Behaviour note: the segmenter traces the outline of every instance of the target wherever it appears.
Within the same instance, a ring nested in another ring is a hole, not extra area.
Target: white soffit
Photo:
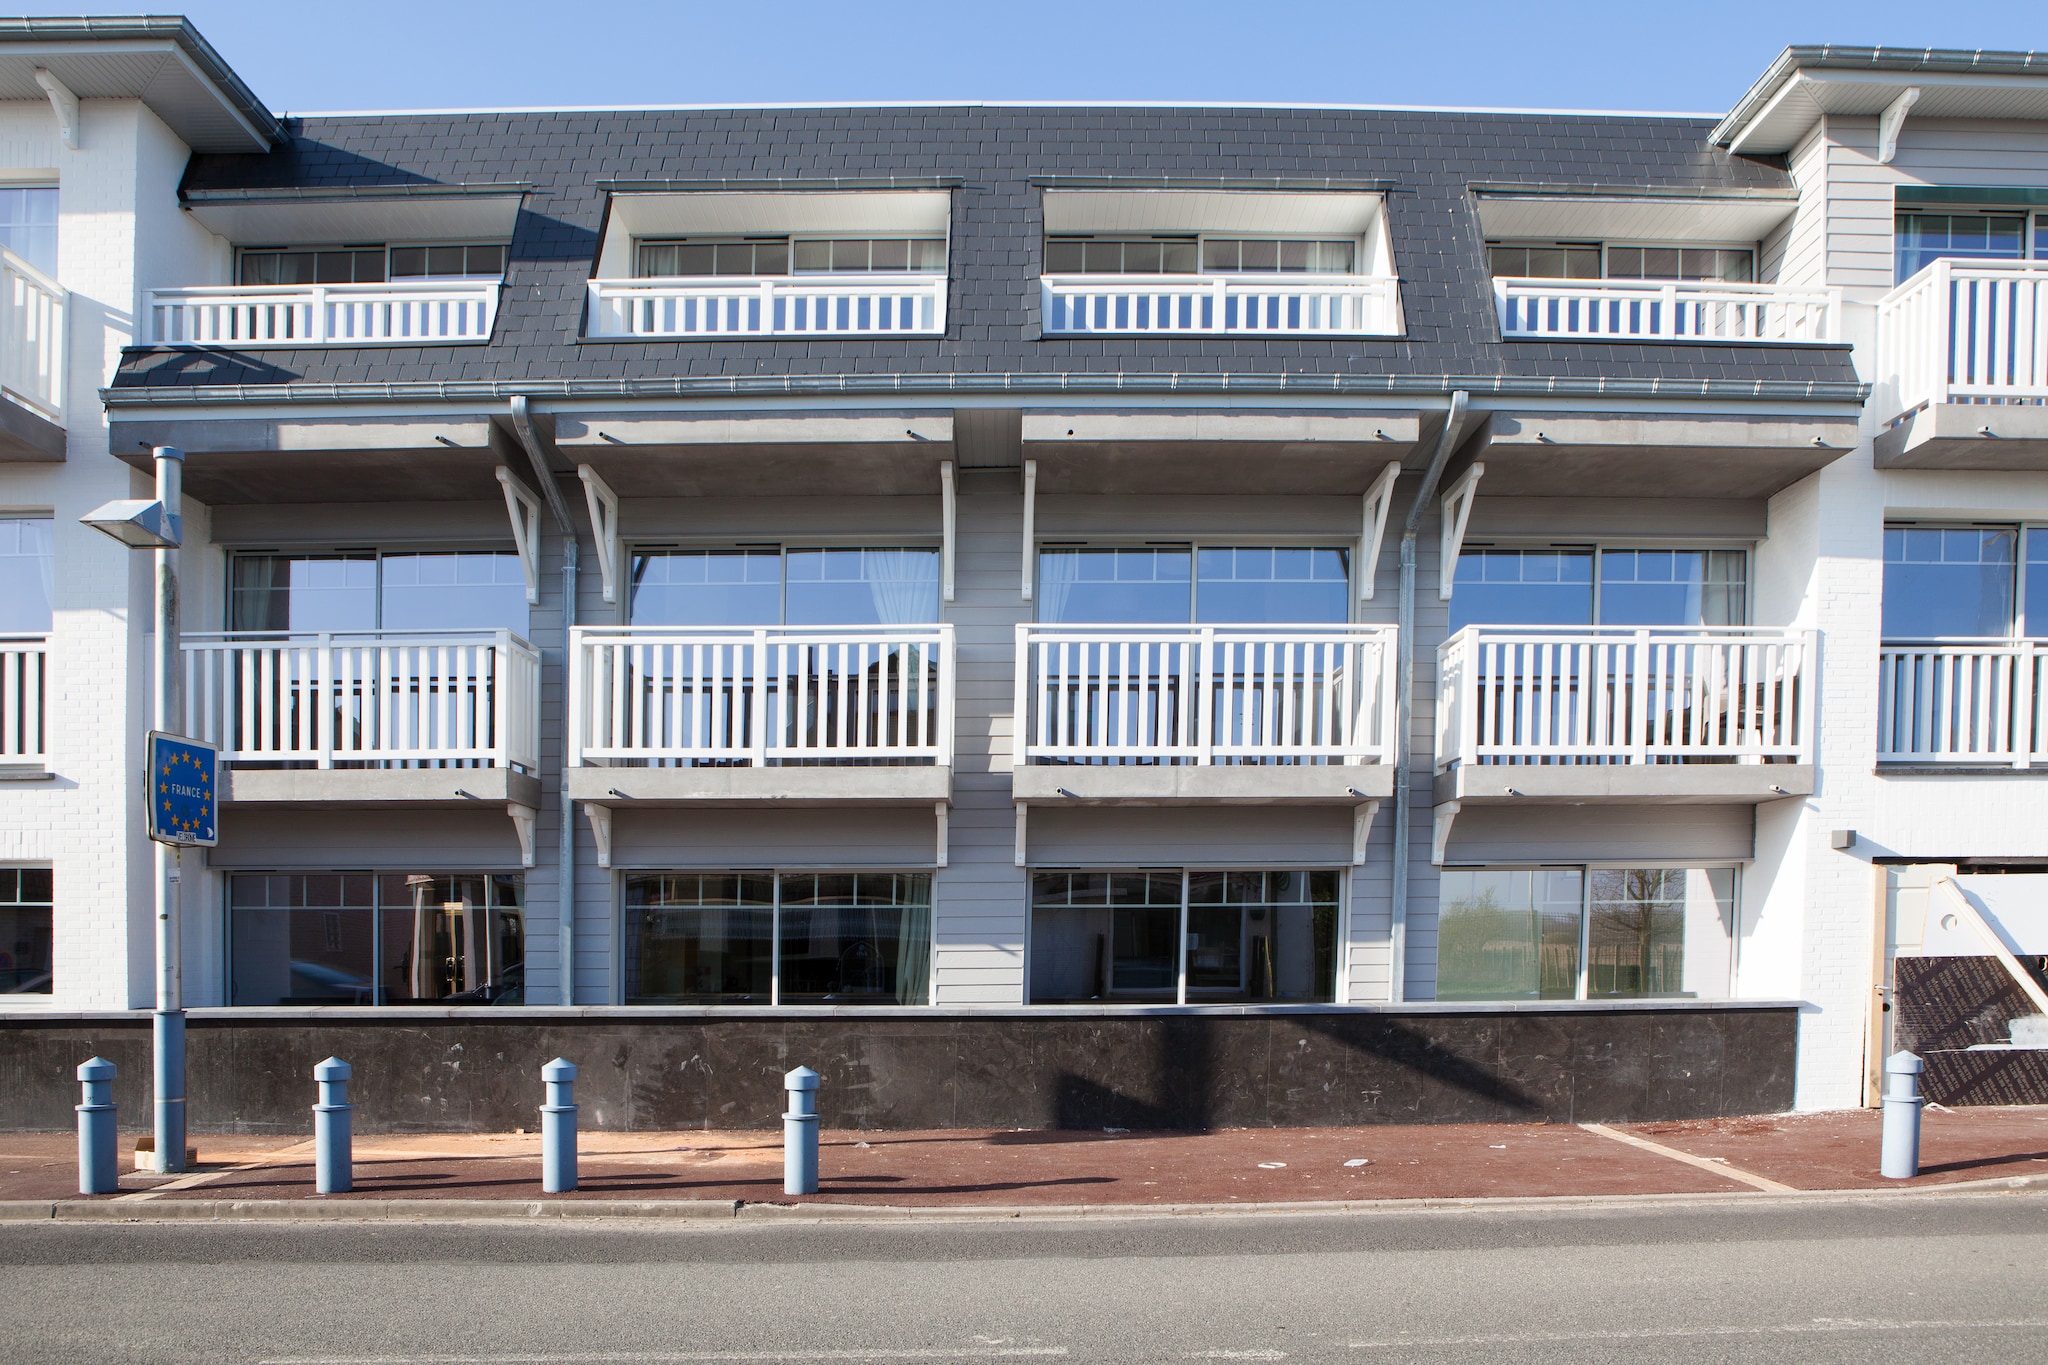
[[[185,206],[201,224],[237,245],[334,245],[357,243],[460,241],[509,242],[523,195],[515,190],[505,193],[428,196],[276,197],[196,198]]]
[[[1947,119],[2048,121],[2048,76],[1969,76],[1938,73],[1887,72],[1880,75],[1852,75],[1829,72],[1800,72],[1731,140],[1731,151],[1752,154],[1791,152],[1823,116],[1876,118],[1911,87],[1922,91],[1907,120]]]
[[[1369,230],[1382,200],[1375,192],[1292,192],[1245,190],[1072,190],[1047,188],[1044,192],[1044,220],[1047,233],[1175,232],[1238,232],[1252,234],[1308,234],[1358,238]]]
[[[1491,196],[1478,196],[1478,210],[1484,234],[1489,240],[1695,242],[1742,243],[1758,241],[1792,215],[1798,205],[1794,197],[1609,198],[1580,195],[1539,196],[1535,195]]]
[[[796,233],[946,235],[950,226],[951,196],[948,190],[806,191],[750,192],[618,192],[612,198],[609,230],[637,237],[708,235],[773,235]]]
[[[168,38],[145,38],[125,41],[55,40],[44,42],[9,42],[0,46],[0,100],[31,101],[48,110],[49,98],[35,80],[35,69],[47,69],[80,99],[133,99],[142,101],[193,150],[203,152],[258,153],[271,150],[269,133],[254,126],[178,45]]]

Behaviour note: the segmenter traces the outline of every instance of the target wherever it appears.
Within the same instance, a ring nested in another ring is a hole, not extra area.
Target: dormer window
[[[1066,234],[1047,237],[1046,273],[1055,275],[1320,273],[1352,274],[1358,255],[1358,242],[1347,240],[1227,237],[1209,237],[1198,234],[1125,236]]]
[[[237,283],[246,286],[293,286],[311,284],[354,284],[407,280],[499,279],[504,274],[506,247],[501,244],[459,244],[396,246],[374,244],[332,247],[244,247],[238,255]]]
[[[688,238],[663,241],[642,241],[637,244],[637,273],[640,278],[691,278],[725,276],[765,277],[812,274],[874,273],[942,273],[945,269],[945,239],[937,237],[858,237],[798,238],[780,237]]]
[[[1488,249],[1490,272],[1497,278],[1572,279],[1602,279],[1734,283],[1752,283],[1755,278],[1755,252],[1750,247],[1623,245],[1592,243],[1550,243],[1534,244],[1489,242]]]

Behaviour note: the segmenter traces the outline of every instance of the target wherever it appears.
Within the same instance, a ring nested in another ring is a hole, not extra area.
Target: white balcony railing
[[[921,626],[724,628],[706,627],[580,627],[572,630],[569,763],[573,766],[735,764],[755,766],[840,763],[949,765],[952,761],[955,651],[951,625]]]
[[[148,344],[169,347],[218,347],[241,348],[414,345],[488,342],[493,331],[501,284],[494,281],[402,281],[389,283],[158,289],[147,294]]]
[[[1881,423],[1887,424],[1930,403],[2048,403],[2048,261],[1985,261],[1941,259],[1933,262],[1886,295],[1878,304],[1877,382],[1875,399]]]
[[[0,635],[0,769],[43,768],[47,759],[47,635]]]
[[[2044,696],[2044,661],[2048,661],[2048,641],[1991,639],[1886,642],[1880,653],[1877,760],[1881,763],[2024,767],[2048,764],[2048,698]]]
[[[1185,764],[1335,763],[1362,764],[1391,761],[1395,708],[1393,626],[1096,626],[1018,625],[1016,664],[1016,763]]]
[[[539,656],[532,646],[507,631],[286,632],[186,633],[182,642],[185,663],[181,701],[187,734],[217,744],[224,764],[329,768],[465,766],[536,769],[539,755]]]
[[[1462,763],[1665,763],[1691,760],[1812,761],[1815,637],[1804,630],[1726,627],[1554,629],[1471,626],[1450,637],[1438,651],[1437,754],[1439,769]]]
[[[0,248],[0,392],[56,423],[63,423],[68,291],[12,252]]]
[[[1397,277],[1329,274],[1252,275],[1049,275],[1041,277],[1041,311],[1046,335],[1125,334],[1191,334],[1283,336],[1390,336],[1402,333]]]
[[[1842,340],[1840,291],[1762,284],[1496,278],[1494,288],[1502,335],[1509,338],[1610,341],[1668,341],[1764,343],[1835,342]]]
[[[881,273],[839,276],[658,278],[590,281],[588,334],[593,338],[730,339],[777,337],[859,337],[893,335],[943,335],[946,323],[947,276]]]

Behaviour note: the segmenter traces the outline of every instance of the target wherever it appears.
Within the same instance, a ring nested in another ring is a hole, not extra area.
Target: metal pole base
[[[185,1087],[186,1070],[185,1013],[181,1010],[157,1010],[153,1015],[154,1065],[154,1169],[160,1173],[177,1173],[186,1170],[187,1142]]]

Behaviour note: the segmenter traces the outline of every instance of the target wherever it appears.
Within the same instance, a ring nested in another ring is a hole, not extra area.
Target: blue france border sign
[[[176,845],[213,847],[217,842],[217,750],[210,744],[153,731],[148,735],[148,837],[154,841]]]

